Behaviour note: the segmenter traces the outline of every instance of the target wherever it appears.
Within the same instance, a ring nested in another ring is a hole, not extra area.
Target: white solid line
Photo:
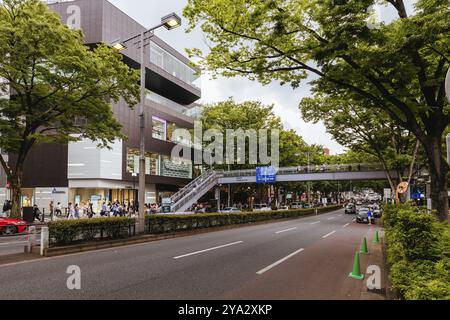
[[[237,242],[231,243],[215,247],[199,251],[194,252],[187,254],[175,257],[174,258],[174,259],[178,259],[194,255],[210,251],[215,250],[222,248],[227,247],[238,244],[243,243],[243,241],[239,241]]]
[[[24,241],[20,242],[12,242],[4,243],[0,243],[0,246],[10,245],[17,244],[24,244],[29,242],[27,241]]]
[[[301,252],[305,250],[303,248],[281,259],[267,267],[257,272],[258,275],[261,275],[275,267],[280,264],[296,255]]]
[[[319,221],[311,223],[311,225],[314,225],[320,223],[322,221]]]
[[[295,228],[289,228],[291,229],[282,230],[275,233],[278,234],[290,231],[297,229],[297,227],[293,227]]]
[[[345,228],[349,226],[351,224],[349,223],[346,224],[342,227]]]
[[[330,236],[335,233],[337,232],[335,231],[333,231],[331,232],[326,235],[322,237],[324,239]]]

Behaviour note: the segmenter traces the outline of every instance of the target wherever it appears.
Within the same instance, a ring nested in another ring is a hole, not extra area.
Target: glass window
[[[153,175],[157,176],[160,175],[160,155],[153,153],[146,153],[145,165],[145,169],[146,175]],[[135,149],[128,149],[127,158],[127,173],[139,173],[139,150]]]
[[[153,126],[152,127],[152,134],[153,138],[161,140],[166,140],[167,138],[166,132],[167,130],[167,122],[164,120],[156,117],[152,117]]]

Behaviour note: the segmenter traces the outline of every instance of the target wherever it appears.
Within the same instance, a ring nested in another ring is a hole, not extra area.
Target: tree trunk
[[[20,218],[22,217],[21,206],[21,195],[22,179],[22,175],[23,173],[21,169],[17,169],[15,172],[15,176],[10,178],[11,180],[10,185],[11,197],[11,201],[12,207],[10,216],[13,218]]]
[[[431,137],[426,148],[428,156],[431,184],[431,197],[433,210],[436,210],[441,221],[447,220],[449,208],[448,201],[448,177],[449,167],[443,156],[441,137]]]

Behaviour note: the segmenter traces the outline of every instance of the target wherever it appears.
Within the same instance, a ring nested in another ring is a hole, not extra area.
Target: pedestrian
[[[372,225],[373,223],[373,219],[372,221],[373,214],[370,208],[368,212],[367,212],[369,223],[369,225]]]
[[[80,209],[78,204],[75,204],[74,211],[75,217],[76,219],[80,219]]]
[[[75,219],[75,208],[71,202],[68,205],[68,214],[67,218],[70,220],[71,219]]]
[[[100,213],[101,217],[107,216],[108,215],[107,211],[108,211],[107,207],[106,202],[103,202],[102,205]]]
[[[54,204],[53,200],[51,201],[50,202],[49,206],[50,212],[50,216],[53,221],[54,209]]]
[[[33,207],[33,216],[35,221],[36,219],[39,220],[40,214],[41,214],[39,209],[36,204]]]
[[[55,213],[56,216],[61,216],[62,214],[62,209],[61,204],[59,201],[56,206]]]

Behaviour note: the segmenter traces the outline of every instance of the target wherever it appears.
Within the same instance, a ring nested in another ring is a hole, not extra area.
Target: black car
[[[354,214],[358,213],[356,211],[356,207],[355,205],[351,203],[352,204],[348,204],[345,208],[345,214]]]

